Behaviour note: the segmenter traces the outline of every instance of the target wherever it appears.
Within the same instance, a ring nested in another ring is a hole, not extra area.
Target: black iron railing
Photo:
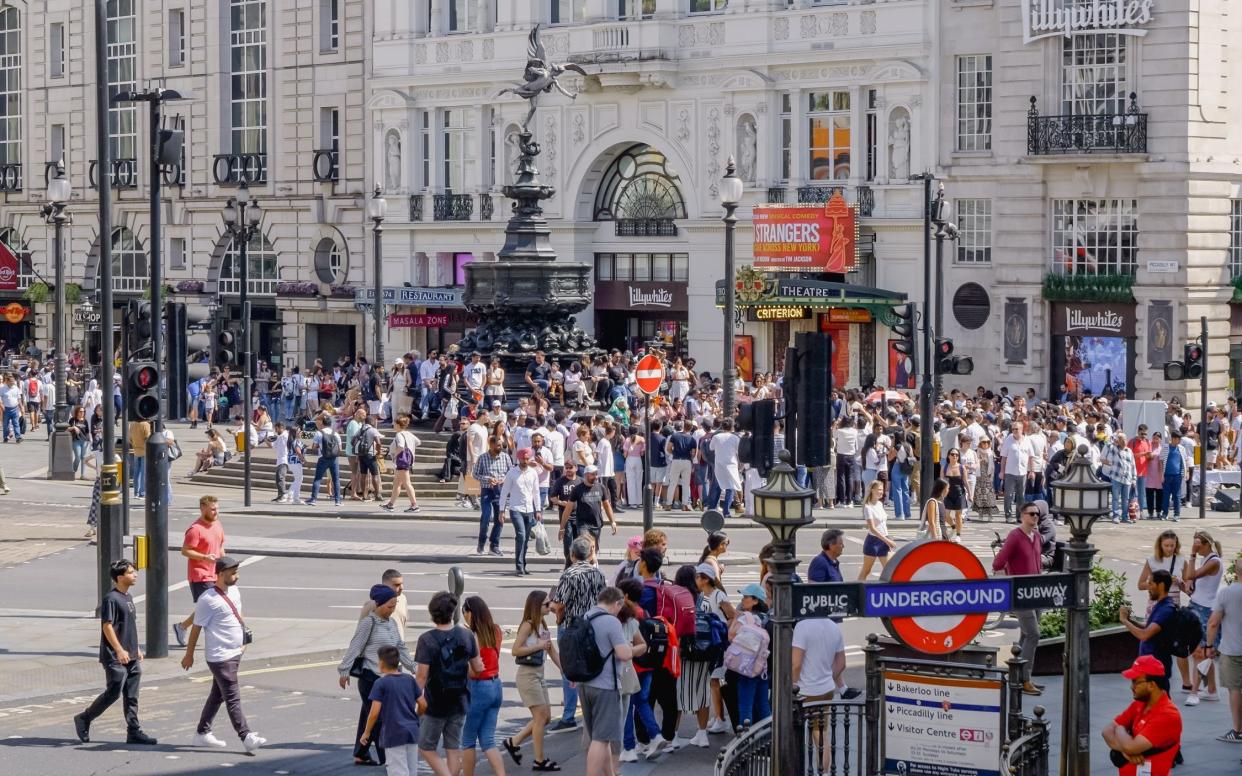
[[[470,221],[472,216],[474,207],[474,195],[466,194],[443,193],[445,194],[435,194],[433,198],[433,217],[435,221]]]
[[[821,204],[825,203],[838,192],[849,200],[848,189],[844,186],[834,186],[810,185],[797,188],[798,204]],[[868,186],[857,186],[854,191],[853,201],[857,208],[859,216],[870,217],[874,210],[874,191]]]
[[[639,218],[635,219],[615,219],[615,235],[619,237],[675,237],[679,233],[675,221],[670,218]]]
[[[111,161],[111,187],[115,189],[129,189],[136,188],[138,184],[138,178],[137,159],[116,159]],[[97,188],[97,160],[91,160],[88,167],[88,182],[92,189]]]
[[[766,202],[769,204],[784,204],[786,200],[786,187],[770,187],[767,189]]]
[[[494,201],[490,193],[483,193],[479,195],[480,202],[479,207],[481,220],[492,220],[494,213]]]
[[[424,198],[422,194],[414,194],[409,197],[409,221],[423,221],[423,202]]]
[[[213,159],[212,170],[214,180],[220,186],[235,186],[244,181],[248,184],[265,183],[267,174],[267,154],[236,154],[216,154]]]
[[[22,175],[22,167],[21,163],[12,163],[0,165],[0,193],[9,193],[21,191],[23,182]]]
[[[719,752],[715,769],[715,776],[768,776],[770,772],[771,732],[770,717],[743,731]]]
[[[1049,772],[1049,750],[1050,746],[1049,723],[1044,717],[1046,711],[1041,705],[1033,708],[1035,719],[1031,720],[1024,719],[1022,733],[1020,737],[1006,744],[1002,750],[1002,759],[1006,767],[1005,772],[1013,776],[1046,776]]]
[[[339,152],[335,149],[321,149],[314,152],[312,163],[312,172],[314,180],[318,182],[336,182],[339,178]]]
[[[1041,116],[1036,106],[1036,98],[1031,96],[1028,114],[1028,155],[1095,153],[1145,153],[1147,149],[1147,114],[1139,112],[1135,93],[1131,93],[1128,107],[1124,113],[1096,115],[1067,115]]]
[[[810,776],[862,776],[864,772],[865,703],[858,701],[823,701],[807,703],[795,699],[796,734],[802,763],[798,772]],[[770,771],[771,741],[770,718],[746,729],[718,755],[715,776],[767,776]]]
[[[859,186],[857,189],[855,200],[859,215],[863,217],[869,217],[873,215],[875,202],[873,189],[868,186]]]
[[[185,170],[181,164],[173,164],[161,167],[161,179],[164,186],[180,187],[185,185]]]

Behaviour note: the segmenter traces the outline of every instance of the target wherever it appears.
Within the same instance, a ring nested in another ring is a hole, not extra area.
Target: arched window
[[[113,231],[111,247],[112,267],[112,287],[114,292],[142,292],[148,287],[149,281],[148,262],[144,247],[131,230],[121,226]]]
[[[0,165],[19,164],[21,160],[22,128],[21,102],[22,84],[21,15],[17,8],[10,6],[0,6]]]
[[[266,154],[267,106],[266,53],[266,0],[230,0],[231,12],[230,34],[231,88],[231,153],[236,154]]]
[[[11,228],[2,228],[0,232],[0,241],[18,258],[18,267],[17,290],[22,291],[28,288],[35,280],[28,247],[20,239],[16,231]]]
[[[108,38],[107,53],[109,88],[109,96],[136,89],[137,37],[136,0],[107,0]],[[109,110],[110,152],[113,160],[137,160],[137,105],[133,103],[116,103]]]
[[[314,263],[316,278],[320,283],[337,284],[343,284],[347,282],[349,269],[346,254],[336,242],[330,238],[325,237],[319,241],[315,248],[314,255]]]
[[[638,144],[630,147],[617,156],[605,170],[596,193],[594,216],[595,221],[617,221],[617,236],[676,236],[675,219],[686,219],[685,203],[679,188],[677,174],[670,166],[666,157],[656,149],[644,144]]]
[[[255,233],[247,246],[248,278],[248,293],[259,295],[275,295],[278,278],[277,255],[268,239],[261,234]],[[233,237],[223,259],[218,284],[219,294],[239,295],[241,290],[240,267],[240,243]]]

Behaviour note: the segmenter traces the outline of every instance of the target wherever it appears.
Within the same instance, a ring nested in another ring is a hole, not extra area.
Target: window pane
[[[955,203],[959,233],[957,244],[957,262],[962,263],[987,263],[991,261],[991,199],[957,199]]]
[[[1137,200],[1113,199],[1109,200],[1052,200],[1052,250],[1053,270],[1065,274],[1103,275],[1113,274],[1133,275],[1137,268]]]
[[[596,272],[598,281],[611,281],[613,278],[613,254],[607,253],[597,254],[596,260],[597,267]]]
[[[961,151],[985,151],[991,149],[992,91],[992,57],[987,55],[957,57],[957,149]]]
[[[619,281],[627,281],[632,279],[633,254],[623,253],[619,253],[615,255],[615,279]]]
[[[688,282],[688,254],[673,254],[672,279],[675,282]]]
[[[652,281],[669,281],[671,277],[671,259],[669,254],[654,254],[652,257]]]
[[[651,280],[650,254],[633,254],[633,277],[634,281],[646,281]]]

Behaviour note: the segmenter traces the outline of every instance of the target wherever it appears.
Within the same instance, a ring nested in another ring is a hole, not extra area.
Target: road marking
[[[47,465],[38,469],[19,475],[19,479],[25,479],[45,476],[48,470]]]
[[[309,663],[286,666],[281,666],[240,671],[236,674],[240,677],[245,676],[272,673],[311,668],[321,668],[329,666],[337,666],[340,661],[325,661],[321,662]],[[190,680],[196,683],[202,683],[214,680],[212,675],[200,677],[195,677]]]
[[[239,568],[264,560],[267,556],[249,556],[239,564]],[[169,593],[182,589],[187,588],[190,584],[188,580],[183,580],[167,587]],[[147,596],[145,593],[134,598],[135,605],[145,600]]]

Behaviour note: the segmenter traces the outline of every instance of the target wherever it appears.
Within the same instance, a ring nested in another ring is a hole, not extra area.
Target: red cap
[[[517,451],[517,459],[520,461],[526,461],[532,459],[534,454],[532,448],[522,448]]]
[[[1165,676],[1165,669],[1161,661],[1152,655],[1142,655],[1137,658],[1129,669],[1122,672],[1124,678],[1132,680],[1142,676],[1152,677],[1153,676]]]

